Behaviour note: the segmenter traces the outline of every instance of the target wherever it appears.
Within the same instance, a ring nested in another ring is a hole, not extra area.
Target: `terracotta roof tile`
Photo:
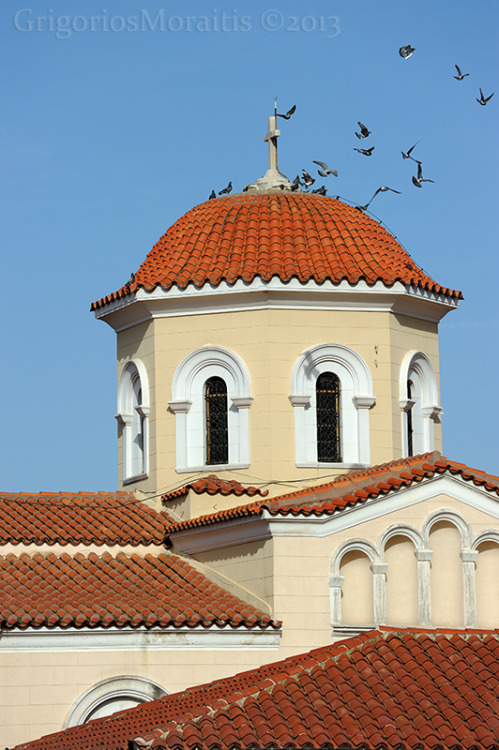
[[[415,632],[380,629],[354,638],[186,691],[19,746],[16,750],[117,750],[134,737],[134,747],[161,750],[208,750],[215,747],[221,750],[277,748],[341,748],[345,750],[445,750],[491,750],[499,746],[499,631],[465,631],[441,633],[432,630]],[[465,675],[468,670],[474,672],[476,683],[473,687]]]
[[[134,495],[128,492],[70,493],[0,493],[0,543],[29,544],[123,544],[136,546],[146,544],[163,545],[165,536],[165,529],[171,518],[165,513],[158,513],[136,499]]]
[[[301,515],[306,516],[338,513],[347,507],[353,507],[381,494],[396,492],[412,484],[447,472],[461,477],[499,497],[499,478],[448,460],[436,451],[409,458],[399,459],[380,465],[341,475],[330,482],[267,499],[258,500],[247,504],[180,522],[170,524],[169,533],[174,534],[190,528],[205,526],[241,517],[262,515],[265,510],[272,515]]]
[[[180,488],[164,494],[162,497],[163,502],[167,502],[178,497],[184,496],[191,490],[198,494],[206,493],[210,495],[220,494],[225,496],[230,495],[234,495],[239,496],[246,495],[250,497],[257,495],[264,497],[268,495],[268,490],[262,490],[252,486],[245,486],[236,480],[224,480],[213,474],[206,476],[187,484]]]
[[[355,284],[362,279],[370,285],[382,280],[388,287],[397,282],[460,299],[461,293],[438,285],[418,267],[407,253],[387,230],[363,213],[335,199],[316,195],[281,193],[259,194],[239,194],[208,201],[195,207],[173,224],[154,246],[137,272],[132,283],[94,303],[91,309],[97,309],[114,300],[125,297],[141,288],[150,291],[159,286],[166,290],[174,286],[184,289],[189,283],[201,288],[206,282],[215,286],[224,281],[232,285],[239,278],[249,283],[257,277],[267,282],[276,277],[286,282],[293,278],[305,282],[312,280],[321,283],[327,279],[335,283],[345,280]]]
[[[1,585],[0,610],[0,625],[9,629],[31,627],[107,627],[119,625],[136,627],[197,626],[266,627],[276,625],[269,616],[221,588],[176,555],[166,553],[160,555],[94,554],[61,555],[37,553],[31,556],[25,553],[18,556],[11,554],[0,557]]]

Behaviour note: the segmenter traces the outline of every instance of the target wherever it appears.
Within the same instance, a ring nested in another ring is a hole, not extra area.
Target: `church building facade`
[[[362,210],[332,198],[296,189],[277,169],[277,123],[269,117],[269,170],[239,194],[218,197],[193,208],[167,230],[126,285],[91,305],[97,317],[117,331],[118,492],[0,496],[3,589],[0,664],[3,675],[3,742],[32,750],[103,747],[115,750],[133,739],[137,747],[159,747],[145,734],[167,718],[149,715],[142,704],[174,706],[168,696],[197,684],[221,680],[217,700],[229,691],[228,676],[322,648],[320,665],[348,638],[356,645],[378,642],[383,631],[483,633],[499,624],[499,478],[442,457],[438,322],[458,305],[462,295],[431,280],[388,232]],[[122,722],[102,718],[126,709]]]

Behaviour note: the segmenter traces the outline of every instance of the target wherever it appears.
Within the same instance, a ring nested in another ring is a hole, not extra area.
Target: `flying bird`
[[[494,92],[489,96],[485,98],[481,88],[480,89],[480,99],[476,98],[477,102],[483,106],[485,106],[488,101],[493,97],[494,93]]]
[[[277,114],[277,116],[287,120],[289,120],[296,110],[296,105],[293,105],[290,110],[289,110],[284,114]]]
[[[325,196],[327,192],[327,190],[324,185],[320,187],[312,191],[310,191],[314,194],[324,195]]]
[[[326,163],[317,160],[313,160],[313,163],[319,165],[322,169],[317,170],[319,175],[325,177],[329,175],[330,174],[332,174],[337,177],[338,176],[338,172],[334,169],[330,169]]]
[[[464,73],[464,75],[458,65],[455,65],[458,75],[457,76],[453,76],[456,80],[460,81],[464,79],[464,77],[471,75],[468,73]]]
[[[399,49],[399,53],[401,57],[405,59],[409,59],[411,57],[415,50],[411,45],[404,45]]]
[[[380,186],[375,192],[372,197],[369,201],[367,205],[369,205],[372,201],[380,192],[384,192],[389,191],[399,194],[401,194],[400,191],[397,191],[387,186]]]
[[[290,189],[291,191],[295,191],[303,184],[300,180],[299,175],[297,175],[294,180],[291,184]]]
[[[362,139],[367,137],[371,134],[371,130],[370,132],[367,127],[360,122],[358,122],[358,126],[359,126],[361,133],[355,132],[355,134],[357,138]]]
[[[304,182],[306,187],[309,188],[315,181],[315,179],[311,177],[307,171],[303,169],[302,168],[302,173]]]
[[[418,170],[417,177],[413,176],[412,181],[415,186],[421,189],[423,181],[424,182],[430,182],[434,183],[434,181],[429,179],[423,179],[422,172],[422,167],[420,162],[418,162]]]
[[[362,149],[356,148],[352,149],[366,156],[371,156],[373,151],[375,147],[373,146],[368,149]]]
[[[418,160],[414,159],[415,158],[411,156],[411,153],[415,147],[419,142],[417,142],[406,152],[402,151],[401,153],[403,159],[411,159],[419,164]]]
[[[209,197],[209,200],[216,198],[216,194],[214,190],[212,189],[211,193]]]
[[[232,191],[232,183],[230,180],[229,183],[226,188],[225,188],[218,193],[219,195],[228,194]]]

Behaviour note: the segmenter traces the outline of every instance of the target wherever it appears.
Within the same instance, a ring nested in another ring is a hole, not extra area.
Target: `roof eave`
[[[295,278],[285,281],[275,277],[268,282],[258,278],[248,283],[241,279],[230,285],[224,281],[216,285],[206,284],[198,288],[191,284],[183,289],[174,286],[166,290],[158,285],[151,291],[140,288],[131,294],[111,301],[93,311],[96,318],[105,321],[117,332],[156,318],[263,309],[274,309],[374,311],[391,312],[438,323],[448,312],[459,307],[460,293],[442,293],[418,286],[411,286],[397,280],[390,286],[381,281],[370,284],[363,280],[353,284],[345,280],[334,282],[329,280],[319,283],[313,280],[304,283]]]

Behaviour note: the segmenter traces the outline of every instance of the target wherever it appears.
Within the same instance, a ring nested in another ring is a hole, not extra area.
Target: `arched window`
[[[438,404],[438,387],[437,378],[431,362],[427,355],[418,351],[410,351],[405,356],[401,364],[399,388],[399,402],[402,413],[402,440],[404,457],[434,450],[434,425],[441,412],[441,408]]]
[[[295,363],[291,376],[291,391],[289,399],[294,408],[295,422],[295,445],[296,465],[300,467],[323,467],[329,464],[344,467],[366,466],[370,464],[369,431],[369,410],[375,403],[372,388],[372,378],[367,364],[355,351],[341,344],[325,343],[310,348],[303,352]]]
[[[406,414],[407,414],[407,456],[413,456],[414,454],[413,412],[414,402],[412,399],[414,389],[414,385],[411,380],[407,380],[407,392],[408,406]]]
[[[206,346],[193,352],[184,358],[176,370],[172,384],[172,400],[168,402],[176,420],[176,472],[202,471],[207,465],[223,468],[249,468],[249,408],[253,400],[249,372],[243,360],[233,352],[218,346]]]
[[[206,424],[205,428],[206,436],[206,463],[210,465],[215,464],[224,464],[228,462],[228,423],[227,400],[227,388],[226,384],[222,378],[215,376],[207,380],[205,386]]]
[[[317,461],[322,462],[341,462],[340,399],[340,381],[336,374],[329,372],[324,372],[316,380],[316,407],[317,429]]]
[[[105,679],[84,692],[73,705],[63,725],[63,729],[84,724],[95,719],[111,715],[115,712],[134,707],[148,701],[157,700],[167,694],[160,685],[142,677],[124,675]]]
[[[118,411],[116,418],[121,426],[122,448],[123,482],[128,483],[147,477],[148,468],[148,430],[149,398],[147,372],[141,360],[134,360],[127,363],[121,373],[118,390]]]

